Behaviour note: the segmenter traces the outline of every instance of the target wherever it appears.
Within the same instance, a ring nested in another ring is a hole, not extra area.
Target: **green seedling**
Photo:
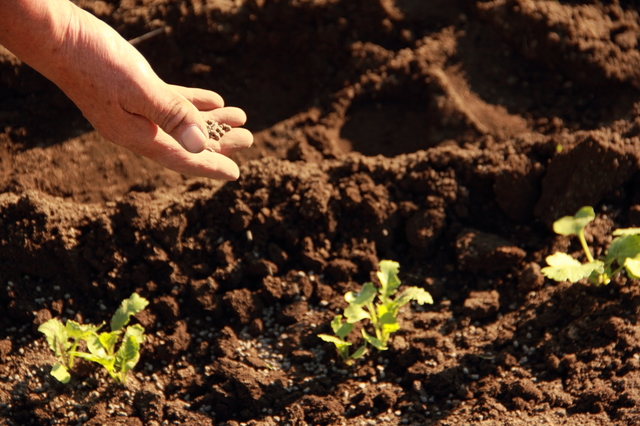
[[[138,324],[126,327],[119,349],[116,352],[116,346],[123,329],[129,322],[131,316],[141,312],[150,302],[133,292],[131,297],[123,301],[111,320],[111,332],[103,332],[99,334],[95,331],[89,332],[85,339],[89,353],[79,352],[73,353],[78,357],[101,364],[107,371],[112,379],[118,383],[126,384],[127,373],[138,363],[140,346],[145,340],[144,328]]]
[[[97,332],[102,326],[86,325],[80,324],[69,319],[64,326],[59,319],[55,318],[47,321],[39,326],[38,330],[45,335],[48,345],[58,358],[59,362],[55,363],[52,368],[51,375],[63,383],[68,383],[71,377],[68,370],[73,369],[75,354],[79,343],[91,332]]]
[[[59,363],[55,363],[50,374],[63,383],[68,383],[71,377],[69,372],[73,367],[74,358],[79,357],[102,365],[107,371],[112,379],[121,385],[126,383],[127,373],[138,363],[140,346],[145,340],[144,328],[138,324],[129,326],[130,317],[142,311],[147,306],[149,302],[134,292],[129,298],[124,300],[111,319],[111,332],[98,333],[105,323],[98,326],[89,324],[85,325],[69,320],[63,325],[61,321],[55,318],[44,323],[37,329],[44,334],[49,345],[59,359]],[[89,353],[77,351],[80,341],[85,341]],[[124,330],[124,335],[117,351],[116,347]]]
[[[608,284],[615,275],[624,269],[630,278],[640,278],[640,228],[631,228],[617,229],[612,233],[616,237],[603,257],[595,260],[585,240],[584,228],[596,217],[592,207],[584,206],[573,216],[566,216],[559,219],[553,224],[553,230],[558,234],[567,236],[577,235],[587,259],[587,263],[582,263],[566,253],[558,252],[546,257],[546,261],[549,266],[542,268],[541,272],[547,277],[556,281],[563,281],[576,282],[586,277],[594,284]]]
[[[379,264],[377,275],[381,285],[378,289],[372,282],[365,283],[359,293],[349,292],[345,294],[345,299],[349,305],[345,310],[344,315],[338,315],[333,319],[331,326],[336,336],[320,334],[320,338],[335,345],[340,356],[348,364],[352,364],[354,360],[364,355],[367,351],[367,343],[381,351],[388,349],[388,344],[391,334],[399,330],[400,326],[397,317],[400,308],[413,300],[420,304],[433,303],[431,295],[423,289],[418,287],[409,287],[400,293],[396,295],[401,283],[398,277],[399,263],[388,260],[382,260]],[[369,334],[364,327],[361,331],[365,343],[352,354],[349,353],[350,342],[346,342],[346,336],[353,330],[354,324],[365,319],[369,320],[375,334]]]

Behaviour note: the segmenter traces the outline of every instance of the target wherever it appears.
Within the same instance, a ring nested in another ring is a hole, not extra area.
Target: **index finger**
[[[225,106],[224,99],[217,93],[212,91],[196,88],[191,88],[175,85],[170,85],[174,90],[184,97],[196,107],[199,111],[208,111],[223,107]]]

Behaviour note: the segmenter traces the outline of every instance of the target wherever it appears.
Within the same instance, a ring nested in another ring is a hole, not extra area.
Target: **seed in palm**
[[[233,128],[227,124],[223,123],[219,123],[211,120],[207,120],[207,126],[208,134],[209,138],[218,141],[222,138],[222,136]]]

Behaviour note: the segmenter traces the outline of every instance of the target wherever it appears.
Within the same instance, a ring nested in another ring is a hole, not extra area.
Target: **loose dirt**
[[[167,82],[211,89],[247,112],[256,145],[234,157],[242,166],[238,182],[224,183],[178,175],[108,143],[92,129],[60,91],[5,50],[0,51],[0,314],[0,425],[341,425],[640,425],[640,289],[638,282],[620,276],[607,286],[550,282],[539,273],[545,257],[558,249],[581,256],[577,240],[552,234],[550,223],[584,205],[594,205],[598,217],[586,230],[596,256],[609,246],[611,229],[640,225],[640,52],[640,21],[636,1],[298,0],[80,1],[76,3],[109,23],[128,40],[164,27],[136,45]],[[68,386],[57,383],[48,373],[55,359],[36,327],[53,317],[95,323],[108,320],[122,300],[135,291],[152,302],[134,321],[144,325],[149,337],[126,387],[119,387],[99,368],[80,360]],[[381,258],[399,261],[403,283],[423,287],[435,297],[433,306],[406,306],[388,351],[370,354],[352,367],[343,366],[333,347],[316,336],[330,331],[329,321],[347,305],[342,295],[371,279]]]

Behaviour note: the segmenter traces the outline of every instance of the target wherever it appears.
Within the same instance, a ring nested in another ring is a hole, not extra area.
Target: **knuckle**
[[[178,101],[180,100],[175,100],[171,106],[167,109],[165,114],[160,118],[158,125],[166,132],[170,134],[174,132],[184,121],[189,114],[189,107],[183,102]]]

